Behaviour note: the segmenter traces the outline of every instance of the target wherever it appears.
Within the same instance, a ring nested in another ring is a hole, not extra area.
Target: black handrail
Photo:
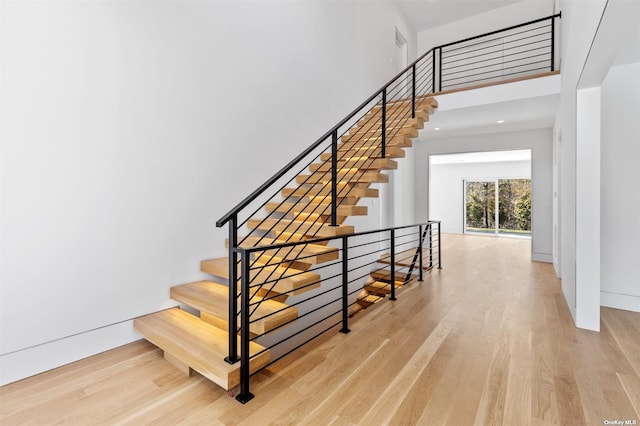
[[[561,11],[557,14],[556,14],[515,25],[486,33],[461,40],[444,44],[436,47],[437,48],[442,48],[457,44],[458,44],[473,40],[488,36],[518,28],[533,24],[547,20],[557,18],[561,18]]]

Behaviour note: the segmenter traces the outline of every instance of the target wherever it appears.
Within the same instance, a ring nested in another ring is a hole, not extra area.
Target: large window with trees
[[[484,179],[480,180],[464,180],[465,210],[464,214],[465,218],[464,232],[502,235],[525,236],[531,236],[531,179]]]

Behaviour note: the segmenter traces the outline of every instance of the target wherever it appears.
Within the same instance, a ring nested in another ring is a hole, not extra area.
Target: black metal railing
[[[240,257],[241,298],[240,317],[241,364],[240,371],[240,392],[237,396],[238,400],[245,403],[253,397],[250,391],[250,377],[268,366],[327,332],[340,326],[340,332],[349,333],[349,320],[356,306],[364,300],[367,286],[373,279],[367,282],[366,278],[379,274],[388,277],[376,282],[374,297],[382,298],[388,295],[390,300],[397,300],[397,287],[409,284],[412,280],[423,281],[423,272],[435,268],[441,269],[440,221],[430,221],[425,223],[361,232],[336,238],[330,237],[310,240],[309,244],[327,243],[331,240],[340,240],[339,248],[335,249],[336,259],[317,265],[301,274],[317,274],[318,279],[272,297],[266,296],[259,298],[251,297],[267,286],[274,286],[278,280],[265,282],[262,268],[253,266],[252,258],[257,258],[267,251],[304,246],[308,242],[295,242],[264,246],[233,249]],[[260,333],[251,333],[252,325],[292,308],[297,308],[298,316]],[[259,314],[257,310],[262,301],[293,294],[306,290],[292,302],[277,310]],[[268,363],[257,368],[251,368],[251,361],[266,351],[273,351],[282,348]],[[264,350],[250,354],[249,349],[250,342],[258,339],[265,340]]]
[[[437,92],[500,81],[556,70],[556,18],[560,19],[562,14],[558,14],[450,43],[434,48],[434,56],[437,57],[438,68],[437,79]]]
[[[228,223],[229,283],[229,351],[226,361],[232,364],[240,360],[236,334],[250,331],[239,325],[238,293],[243,304],[255,304],[254,312],[281,281],[315,269],[302,268],[302,273],[295,265],[304,261],[305,251],[318,241],[328,241],[321,232],[328,227],[344,227],[345,213],[340,209],[353,207],[359,198],[377,195],[377,191],[357,183],[374,180],[382,167],[374,167],[374,162],[404,155],[399,148],[410,146],[409,138],[417,136],[415,125],[421,123],[433,109],[432,95],[438,92],[555,70],[557,50],[555,46],[555,18],[561,18],[559,14],[436,47],[425,53],[381,88],[215,223],[219,228]],[[239,278],[252,274],[260,277],[260,283],[238,290]],[[412,269],[423,260],[421,251],[413,255]],[[341,252],[351,251],[352,247],[342,246]],[[257,216],[263,209],[267,215]],[[264,255],[254,255],[261,249]],[[389,267],[395,274],[393,262]],[[397,236],[393,235],[389,238],[395,241]],[[345,228],[343,233],[353,233]],[[396,289],[391,286],[391,296]]]

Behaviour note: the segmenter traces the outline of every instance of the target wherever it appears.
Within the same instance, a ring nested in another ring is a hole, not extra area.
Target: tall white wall
[[[428,202],[430,219],[441,221],[441,231],[448,233],[464,233],[464,181],[476,179],[514,179],[531,177],[531,163],[527,161],[501,161],[499,162],[488,162],[452,164],[429,164],[429,187]]]
[[[640,63],[611,67],[601,87],[601,139],[600,226],[601,232],[600,301],[603,306],[632,310],[640,312],[640,282],[638,268],[640,264],[640,198],[640,122],[637,115],[640,110]]]
[[[426,140],[415,145],[416,171],[416,220],[421,221],[426,219],[439,220],[430,210],[428,203],[429,173],[428,169],[429,161],[429,155],[457,153],[525,149],[532,149],[531,171],[532,187],[532,260],[552,262],[552,254],[552,129],[539,129],[533,130],[477,135]]]
[[[395,27],[408,39],[411,57],[415,57],[416,35],[392,2],[193,2],[171,1],[125,2],[1,2],[1,122],[1,231],[0,385],[136,339],[130,319],[170,306],[169,286],[200,279],[199,260],[225,255],[226,229],[215,229],[215,221],[394,75]]]

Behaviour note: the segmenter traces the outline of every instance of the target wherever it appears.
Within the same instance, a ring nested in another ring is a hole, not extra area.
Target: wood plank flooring
[[[475,236],[443,235],[443,270],[426,273],[424,283],[414,283],[399,289],[397,302],[383,301],[353,318],[350,334],[331,333],[253,377],[252,386],[255,399],[243,406],[224,391],[197,374],[187,377],[163,360],[161,352],[147,342],[140,341],[34,377],[0,388],[0,425],[29,424],[180,424],[187,425],[208,424],[395,425],[603,425],[606,420],[631,420],[640,424],[640,313],[602,308],[602,333],[575,329],[551,265],[529,261],[529,240]]]

